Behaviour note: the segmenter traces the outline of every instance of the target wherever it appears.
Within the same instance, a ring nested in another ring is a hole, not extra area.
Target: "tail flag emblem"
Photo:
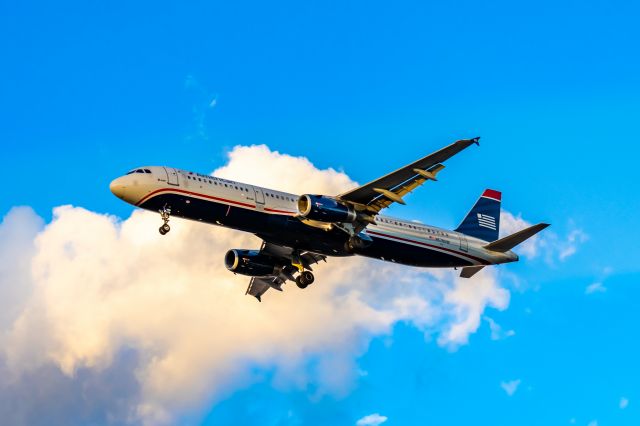
[[[477,214],[478,222],[479,226],[491,229],[492,230],[496,230],[496,222],[494,217],[489,215],[479,213]]]

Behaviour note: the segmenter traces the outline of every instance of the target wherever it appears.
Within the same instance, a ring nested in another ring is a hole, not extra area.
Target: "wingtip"
[[[476,137],[472,139],[473,143],[474,143],[478,146],[479,146],[479,142],[480,138],[479,136],[477,137]]]

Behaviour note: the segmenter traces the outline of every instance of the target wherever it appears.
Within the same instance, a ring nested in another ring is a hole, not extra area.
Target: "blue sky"
[[[511,286],[511,303],[506,311],[487,310],[485,314],[516,335],[492,341],[487,319],[465,345],[452,352],[439,346],[409,324],[396,323],[390,336],[375,337],[357,363],[367,374],[359,377],[348,395],[310,398],[308,390],[274,386],[267,370],[263,380],[233,392],[211,406],[206,415],[185,416],[184,423],[231,424],[259,416],[267,424],[352,424],[375,411],[389,418],[388,424],[569,424],[572,418],[577,424],[628,425],[640,422],[640,351],[633,301],[640,299],[640,256],[637,248],[640,195],[636,185],[640,107],[639,4],[625,1],[549,2],[362,2],[187,2],[4,2],[0,7],[0,38],[3,42],[0,76],[0,138],[3,148],[5,185],[0,198],[0,214],[5,215],[13,206],[28,205],[48,222],[55,206],[70,204],[126,218],[133,209],[108,193],[109,180],[141,164],[166,164],[207,173],[225,164],[227,153],[236,145],[266,144],[275,151],[308,158],[319,168],[334,167],[363,183],[458,139],[481,135],[481,143],[449,161],[438,183],[423,188],[409,198],[408,206],[392,209],[393,214],[453,228],[485,187],[503,190],[503,207],[532,222],[547,220],[560,240],[578,228],[588,236],[573,256],[548,263],[543,257],[508,267],[524,284]],[[499,384],[520,379],[517,391],[510,397]],[[586,287],[598,281],[605,290],[586,294]],[[620,409],[621,397],[629,400],[627,408]]]

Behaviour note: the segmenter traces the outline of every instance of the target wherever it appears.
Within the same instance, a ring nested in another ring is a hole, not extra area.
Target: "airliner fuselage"
[[[172,216],[230,228],[255,234],[267,242],[331,256],[341,256],[360,255],[412,266],[429,267],[462,267],[474,265],[488,265],[515,261],[519,258],[511,251],[504,253],[486,251],[482,248],[487,242],[460,233],[401,219],[380,216],[363,231],[373,241],[366,247],[347,250],[345,246],[349,236],[337,227],[326,226],[322,228],[310,226],[297,218],[298,195],[173,168],[156,166],[139,168],[113,181],[110,187],[114,194],[125,201],[138,207],[155,212],[168,208]]]

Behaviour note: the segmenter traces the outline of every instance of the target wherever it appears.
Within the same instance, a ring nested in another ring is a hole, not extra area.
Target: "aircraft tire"
[[[304,271],[300,276],[303,278],[304,282],[306,285],[307,286],[313,283],[315,279],[313,273],[310,271]]]
[[[307,286],[308,285],[304,280],[302,274],[295,278],[296,284],[300,289],[305,289]]]

